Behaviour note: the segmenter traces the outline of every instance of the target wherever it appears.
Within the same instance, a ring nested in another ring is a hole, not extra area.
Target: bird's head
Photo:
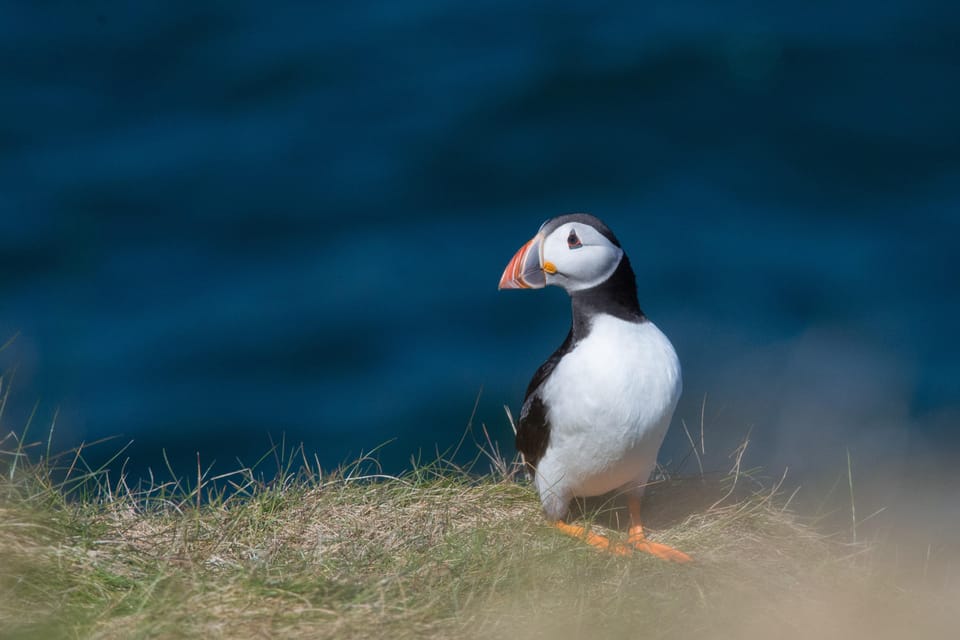
[[[569,214],[552,218],[543,224],[536,235],[518,250],[505,269],[499,283],[499,289],[541,288],[550,285],[560,286],[570,293],[593,288],[605,282],[617,269],[624,255],[619,243],[608,227],[600,220],[590,214]]]

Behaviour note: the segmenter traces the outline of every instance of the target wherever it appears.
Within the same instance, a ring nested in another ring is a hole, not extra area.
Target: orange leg
[[[627,544],[639,551],[649,553],[664,560],[684,563],[693,560],[688,555],[667,545],[651,541],[646,538],[640,519],[640,499],[631,495],[628,499],[631,524]]]

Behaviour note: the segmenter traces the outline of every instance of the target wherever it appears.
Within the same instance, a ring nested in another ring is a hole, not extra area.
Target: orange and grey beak
[[[541,259],[541,255],[543,236],[539,233],[517,251],[506,267],[499,282],[498,289],[505,289],[542,288],[546,286],[546,279],[545,272]]]

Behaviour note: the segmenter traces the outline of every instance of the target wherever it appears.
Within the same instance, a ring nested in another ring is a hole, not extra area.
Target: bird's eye
[[[571,229],[567,239],[568,247],[570,249],[575,249],[579,248],[583,246],[580,240],[575,231]]]

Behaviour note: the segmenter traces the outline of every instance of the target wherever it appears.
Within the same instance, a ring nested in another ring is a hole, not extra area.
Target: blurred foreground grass
[[[953,637],[953,616],[960,594],[956,581],[931,586],[892,571],[883,547],[847,544],[818,532],[784,507],[786,497],[743,474],[668,480],[651,486],[644,510],[652,537],[690,553],[696,562],[679,567],[641,554],[627,559],[600,553],[544,524],[533,487],[516,479],[516,467],[495,456],[494,472],[479,477],[443,461],[418,467],[401,477],[382,477],[367,460],[325,475],[304,459],[287,458],[279,467],[287,470],[266,481],[249,468],[214,477],[199,466],[193,479],[128,486],[127,479],[84,468],[81,454],[30,456],[15,434],[0,441],[0,635],[5,638],[174,638],[178,637],[379,638],[624,638],[838,638]],[[597,526],[623,538],[620,504],[612,500],[583,505],[581,511]]]

